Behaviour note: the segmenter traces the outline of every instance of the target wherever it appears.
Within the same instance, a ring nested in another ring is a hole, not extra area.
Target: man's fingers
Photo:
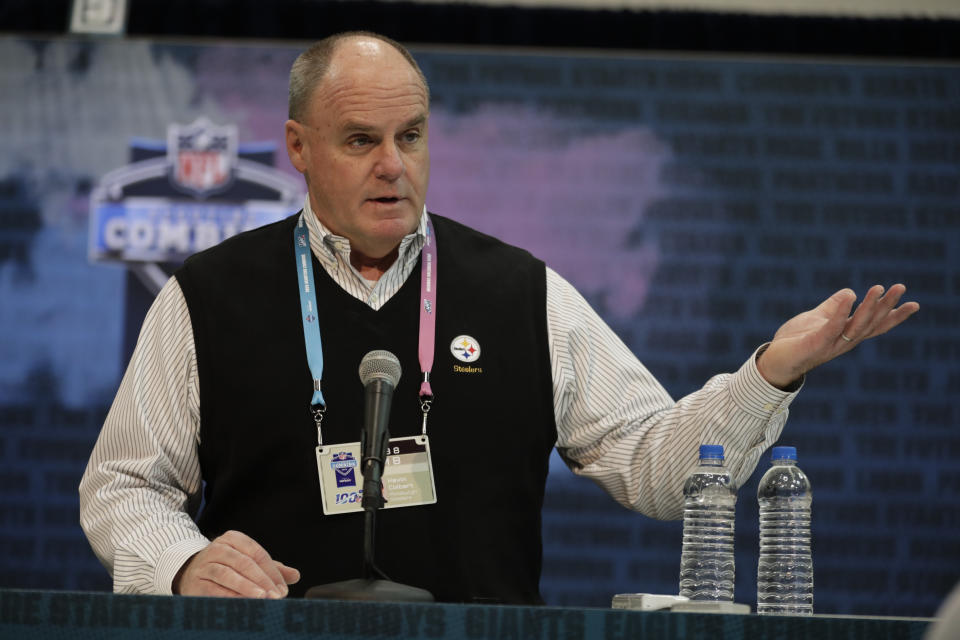
[[[286,585],[281,589],[274,580],[255,559],[236,549],[226,544],[220,544],[216,554],[210,556],[209,563],[215,566],[220,565],[227,567],[251,583],[255,584],[262,593],[257,595],[241,592],[250,597],[281,597],[285,595]],[[232,585],[217,580],[217,582],[233,589]],[[279,574],[273,566],[274,571]]]
[[[269,592],[273,591],[275,597],[279,597],[275,587],[264,588],[261,580],[252,580],[234,566],[218,563],[208,563],[198,571],[198,578],[220,586],[243,597],[256,598],[271,597]]]
[[[888,292],[877,303],[877,311],[869,328],[869,333],[864,337],[872,337],[886,331],[891,327],[881,330],[879,329],[887,323],[891,313],[897,312],[897,306],[906,289],[902,284],[897,284],[892,286]]]
[[[899,324],[919,309],[919,305],[914,302],[909,302],[896,307],[907,288],[901,284],[894,284],[885,294],[882,286],[876,285],[870,289],[852,317],[847,322],[841,335],[837,340],[849,343],[849,349],[859,342],[886,332]]]
[[[255,598],[267,597],[267,593],[259,586],[243,577],[230,567],[214,560],[224,555],[223,546],[211,543],[205,550],[193,556],[183,568],[175,581],[174,592],[186,596],[246,597]],[[230,548],[231,553],[237,553]]]
[[[238,531],[228,531],[216,540],[231,548],[249,560],[250,565],[245,560],[240,560],[243,564],[241,573],[248,578],[261,585],[267,592],[274,590],[281,596],[285,596],[287,592],[287,582],[266,550],[254,540],[248,536]],[[264,578],[270,582],[265,582]]]
[[[851,288],[844,288],[834,293],[817,308],[831,317],[839,315],[845,317],[849,316],[851,310],[857,298],[856,294]]]
[[[782,332],[789,331],[785,336],[794,333],[807,334],[811,328],[808,322],[804,322],[797,326],[797,321],[805,317],[821,319],[817,322],[815,343],[826,348],[836,340],[838,335],[849,321],[851,310],[856,299],[856,295],[849,287],[836,292],[815,308],[792,319],[783,325],[774,338],[780,337]]]
[[[913,314],[919,310],[919,304],[915,302],[908,302],[891,311],[873,328],[869,337],[873,337],[885,333],[900,324]]]
[[[299,570],[288,566],[276,560],[277,567],[283,577],[286,584],[294,584],[298,582],[301,576]]]
[[[884,292],[884,288],[878,284],[868,289],[865,296],[852,315],[846,320],[841,333],[840,339],[851,344],[864,339],[877,311],[877,305]],[[843,336],[850,340],[844,340]]]
[[[195,579],[189,590],[182,592],[182,595],[190,596],[213,597],[225,597],[234,598],[246,596],[209,580],[203,579]]]
[[[895,285],[879,299],[875,302],[875,309],[865,330],[863,337],[865,339],[877,335],[877,328],[884,322],[896,305],[906,289],[900,285]]]
[[[232,598],[243,597],[247,597],[242,594],[210,581],[204,580],[199,582],[201,592],[193,594],[192,595],[208,597],[228,597]]]

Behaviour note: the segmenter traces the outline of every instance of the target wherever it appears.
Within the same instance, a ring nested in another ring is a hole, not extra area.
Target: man
[[[679,517],[682,482],[702,442],[724,444],[737,485],[743,482],[783,428],[787,409],[806,371],[895,326],[919,308],[913,302],[896,307],[905,287],[873,287],[851,317],[855,293],[845,289],[787,323],[734,374],[714,377],[702,390],[675,403],[568,283],[528,254],[427,211],[429,94],[425,79],[409,54],[398,43],[374,34],[353,33],[326,39],[303,54],[292,67],[286,142],[291,163],[305,176],[309,194],[301,215],[237,237],[189,259],[163,289],[145,321],[141,337],[81,484],[81,521],[98,556],[113,573],[116,591],[277,598],[317,584],[359,577],[361,524],[358,514],[324,514],[315,447],[358,440],[363,392],[353,373],[364,352],[381,347],[395,352],[407,373],[397,386],[391,420],[391,437],[416,436],[423,424],[430,441],[437,502],[381,511],[376,561],[392,579],[429,589],[439,600],[539,603],[540,517],[549,452],[555,445],[575,473],[594,479],[622,504],[656,517]],[[416,389],[427,379],[436,395],[427,417]],[[418,334],[418,319],[432,318],[437,328]],[[202,477],[207,501],[196,524]],[[296,318],[298,281],[304,313]],[[422,297],[436,279],[436,299]]]

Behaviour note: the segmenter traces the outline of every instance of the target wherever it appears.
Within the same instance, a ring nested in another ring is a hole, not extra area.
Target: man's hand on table
[[[212,541],[210,545],[190,558],[179,571],[173,581],[172,589],[175,594],[196,596],[266,598],[284,598],[288,593],[287,585],[296,583],[300,578],[299,571],[272,559],[267,551],[249,536],[236,531],[229,531]]]

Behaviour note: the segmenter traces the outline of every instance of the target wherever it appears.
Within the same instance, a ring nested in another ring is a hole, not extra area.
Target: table
[[[368,603],[308,600],[267,600],[118,595],[92,592],[38,591],[0,589],[0,638],[21,640],[42,639],[86,640],[108,638],[112,640],[255,638],[259,640],[299,640],[316,636],[326,639],[493,640],[624,640],[628,639],[673,640],[809,639],[822,640],[920,640],[932,619],[841,616],[787,617],[632,611],[605,609],[445,604]]]

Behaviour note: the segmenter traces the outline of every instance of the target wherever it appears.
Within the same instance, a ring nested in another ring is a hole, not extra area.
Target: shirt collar
[[[328,269],[335,269],[338,253],[348,265],[351,250],[349,239],[335,234],[325,227],[312,210],[308,193],[305,199],[303,212],[310,235],[311,250],[324,267]],[[418,258],[425,241],[427,226],[427,211],[425,205],[421,213],[417,229],[402,239],[399,248],[397,261],[391,266],[391,270],[399,264],[403,269]]]

